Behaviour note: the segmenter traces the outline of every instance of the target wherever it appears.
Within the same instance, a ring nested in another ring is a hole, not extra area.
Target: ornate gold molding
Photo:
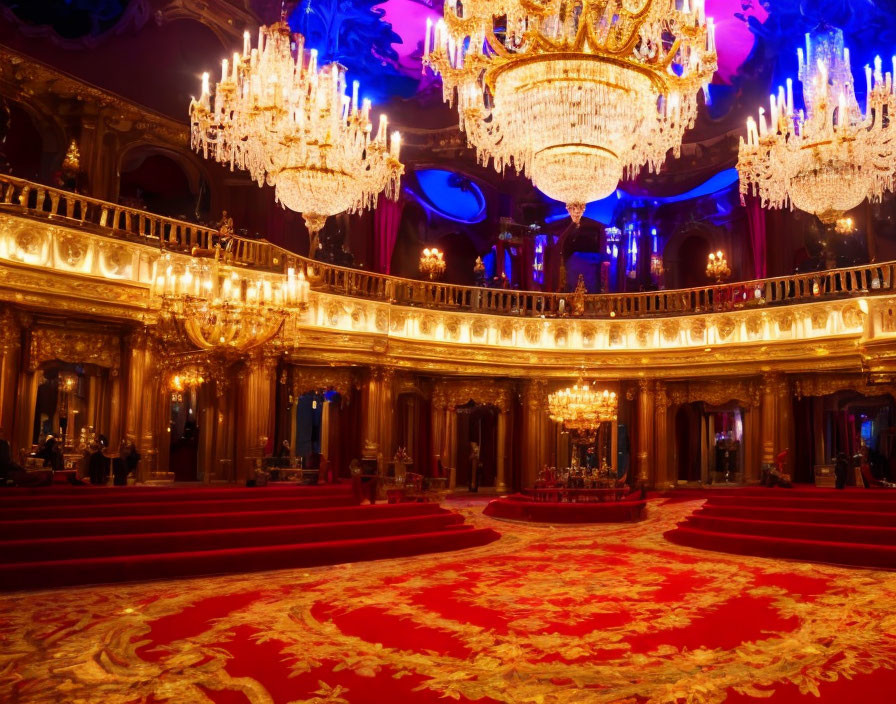
[[[292,380],[292,387],[293,395],[297,397],[307,393],[313,393],[327,391],[335,391],[344,397],[349,397],[353,388],[358,388],[354,370],[350,368],[324,367],[304,367],[292,365],[290,369]]]
[[[462,380],[441,380],[436,383],[433,393],[433,406],[442,409],[453,409],[471,402],[477,405],[494,405],[504,414],[510,410],[512,398],[509,384],[488,379],[464,379]]]
[[[31,372],[36,371],[44,363],[56,360],[66,363],[79,364],[93,364],[111,369],[116,374],[121,366],[121,336],[99,332],[65,330],[41,327],[36,327],[29,331],[30,341],[28,351],[27,369]]]
[[[797,398],[826,396],[841,391],[853,391],[864,395],[873,396],[888,394],[896,398],[896,385],[892,384],[873,385],[868,383],[867,377],[861,374],[813,374],[799,377],[793,383],[793,393]]]

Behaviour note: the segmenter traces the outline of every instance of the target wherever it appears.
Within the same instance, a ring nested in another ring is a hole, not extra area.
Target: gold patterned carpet
[[[666,543],[661,535],[694,510],[699,502],[653,503],[647,520],[639,524],[556,527],[503,523],[481,516],[481,506],[460,508],[473,523],[495,527],[503,538],[489,545],[460,552],[292,571],[15,594],[0,598],[0,702],[75,702],[112,704],[162,702],[353,704],[400,702],[473,701],[545,704],[779,702],[892,702],[896,684],[896,574],[710,553]]]

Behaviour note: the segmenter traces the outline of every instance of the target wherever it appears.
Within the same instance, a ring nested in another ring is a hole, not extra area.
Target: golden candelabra
[[[729,278],[732,273],[725,256],[721,250],[714,253],[711,252],[708,256],[708,260],[706,268],[707,278],[714,279],[717,283],[721,283]]]
[[[253,49],[249,33],[245,32],[243,52],[222,61],[222,73],[212,100],[208,74],[203,75],[201,97],[190,102],[191,138],[193,148],[228,166],[247,170],[259,185],[273,185],[278,203],[303,215],[310,233],[313,251],[320,231],[328,217],[345,211],[356,212],[374,205],[380,192],[395,200],[403,167],[399,161],[400,137],[396,131],[389,139],[386,115],[382,115],[375,135],[370,118],[370,100],[358,101],[359,84],[355,81],[351,99],[346,93],[345,68],[335,63],[318,68],[316,50],[304,52],[304,37],[292,33],[286,20],[259,30],[258,45]]]
[[[896,112],[896,89],[891,72],[884,74],[879,56],[873,68],[865,66],[867,89],[864,113],[856,99],[848,49],[844,49],[842,31],[825,27],[808,36],[806,51],[799,49],[799,78],[802,84],[806,111],[795,111],[792,81],[770,98],[770,125],[766,119],[766,111],[760,107],[758,120],[747,119],[747,140],[741,138],[738,165],[742,194],[756,194],[764,207],[782,208],[788,205],[816,215],[826,223],[832,224],[867,198],[878,201],[884,192],[893,190],[896,173],[896,125],[892,119]]]
[[[586,204],[612,194],[623,175],[634,175],[645,164],[658,171],[671,148],[678,155],[684,131],[693,125],[697,111],[697,94],[710,80],[717,66],[713,19],[705,16],[703,0],[684,1],[679,8],[676,0],[550,2],[523,0],[445,0],[444,17],[434,25],[428,19],[424,42],[424,63],[442,76],[444,101],[457,104],[461,126],[484,165],[491,161],[499,172],[509,165],[528,176],[547,196],[565,203],[573,220],[579,222]]]
[[[275,336],[288,316],[307,307],[311,287],[303,272],[289,268],[286,277],[255,276],[225,270],[214,260],[193,258],[187,263],[177,263],[167,254],[162,263],[164,269],[154,277],[153,293],[162,296],[163,311],[193,344],[203,350],[227,350],[243,352],[263,344]]]
[[[446,269],[446,264],[443,253],[438,248],[425,248],[422,253],[419,260],[419,271],[431,280],[436,280],[441,278]]]

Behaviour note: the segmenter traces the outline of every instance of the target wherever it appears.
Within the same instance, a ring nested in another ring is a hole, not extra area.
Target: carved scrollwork
[[[386,311],[380,308],[376,311],[375,320],[375,326],[378,332],[384,333],[388,332],[389,326],[389,317]]]
[[[496,407],[503,413],[508,412],[511,406],[512,396],[507,384],[488,379],[438,381],[433,393],[433,404],[438,407],[449,408],[455,408],[472,402],[477,405],[492,405]]]
[[[357,304],[353,306],[351,313],[352,329],[363,329],[366,325],[367,312],[364,306]]]
[[[115,373],[121,366],[121,336],[112,334],[95,332],[61,330],[39,327],[32,330],[28,358],[28,369],[33,372],[46,362],[54,360],[77,364],[92,364],[112,369]]]
[[[332,326],[336,326],[339,324],[340,318],[345,311],[343,305],[334,300],[330,300],[325,307],[324,312],[327,323]]]
[[[680,323],[676,320],[665,320],[661,326],[661,333],[664,340],[668,342],[672,342],[677,340],[680,333]]]
[[[720,340],[726,340],[732,335],[736,327],[735,319],[730,315],[726,315],[721,317],[716,326],[716,330]]]
[[[701,317],[691,319],[689,327],[689,335],[692,342],[702,342],[705,338],[706,328],[707,326],[705,318]]]
[[[75,268],[81,265],[85,258],[89,249],[87,239],[77,234],[59,231],[55,237],[56,247],[56,256],[66,266],[70,268]]]
[[[500,325],[499,330],[499,334],[501,341],[508,342],[512,340],[514,332],[515,326],[514,322],[508,321],[503,321]]]
[[[526,340],[531,344],[538,344],[541,340],[543,331],[543,327],[540,323],[530,322],[525,324],[524,331]]]
[[[582,343],[584,347],[592,347],[595,345],[597,334],[597,330],[596,326],[588,324],[584,324],[581,329],[582,339]]]
[[[476,318],[471,325],[471,335],[476,341],[484,339],[488,330],[486,323],[480,318]]]
[[[841,308],[841,316],[844,326],[851,328],[862,327],[862,312],[858,304],[853,302],[846,304]]]
[[[444,325],[445,334],[447,339],[457,341],[460,336],[460,324],[458,319],[455,315],[450,317],[448,317]]]
[[[841,391],[852,391],[869,396],[875,396],[888,394],[896,398],[896,385],[890,384],[869,384],[867,378],[860,374],[818,374],[801,376],[795,381],[793,389],[794,394],[797,398],[826,396]]]
[[[565,325],[558,325],[554,327],[554,342],[557,347],[565,347],[567,344],[569,336],[569,328]]]
[[[428,336],[433,336],[437,322],[435,316],[431,314],[422,314],[419,319],[419,329],[421,334]]]
[[[811,317],[810,315],[811,325],[813,330],[819,330],[824,329],[827,325],[829,317],[829,313],[827,309],[817,308],[812,310]]]
[[[350,396],[352,388],[356,386],[354,371],[350,368],[322,367],[303,367],[293,366],[291,370],[293,395],[297,397],[307,393],[318,393],[328,391],[335,391],[344,397]]]
[[[642,347],[647,347],[649,339],[653,331],[653,327],[650,323],[642,322],[637,325],[636,330],[636,337],[638,344]]]

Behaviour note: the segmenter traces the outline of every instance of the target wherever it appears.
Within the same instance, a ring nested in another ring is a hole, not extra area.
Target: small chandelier
[[[346,95],[345,68],[335,63],[318,68],[316,50],[305,53],[303,36],[292,33],[285,17],[280,23],[260,28],[257,47],[252,49],[249,32],[245,32],[243,52],[222,61],[222,77],[211,99],[208,74],[203,74],[201,98],[190,103],[191,141],[193,148],[232,168],[246,169],[258,184],[274,186],[276,200],[291,210],[302,213],[312,239],[312,257],[319,233],[329,216],[344,212],[354,213],[373,206],[380,192],[395,200],[403,167],[399,161],[400,137],[397,132],[388,138],[386,116],[381,116],[377,133],[373,135],[369,101],[358,102],[358,83],[354,82],[352,98]]]
[[[703,0],[684,0],[678,10],[676,0],[641,0],[635,3],[612,0],[463,0],[445,0],[444,17],[433,27],[428,19],[424,45],[424,62],[442,76],[444,101],[457,104],[461,126],[485,166],[490,160],[499,172],[509,165],[526,174],[545,195],[565,203],[574,222],[579,223],[587,203],[612,194],[623,176],[633,176],[646,162],[652,171],[658,171],[670,149],[678,156],[684,131],[695,123],[698,91],[710,80],[716,68],[713,20],[705,16]]]
[[[288,269],[286,279],[242,276],[235,271],[222,271],[216,262],[193,258],[188,264],[180,265],[173,262],[167,254],[163,262],[164,270],[154,278],[153,293],[162,297],[164,313],[170,318],[181,333],[200,349],[242,353],[264,344],[277,334],[286,319],[292,312],[306,308],[311,286],[301,271],[297,274],[293,268]]]
[[[706,269],[706,274],[710,279],[714,279],[717,283],[721,283],[729,278],[732,273],[725,256],[721,250],[709,254]]]
[[[169,389],[173,392],[181,393],[188,389],[197,388],[203,384],[206,380],[202,372],[198,367],[191,366],[172,373],[169,379]]]
[[[592,435],[597,427],[603,422],[611,422],[617,419],[618,409],[617,393],[606,390],[596,391],[592,385],[586,383],[580,378],[574,386],[550,394],[547,399],[549,416],[552,421],[562,423],[566,430],[586,437]]]
[[[757,194],[763,207],[783,208],[788,205],[814,214],[827,224],[832,224],[867,198],[878,201],[884,192],[893,190],[896,170],[896,90],[891,72],[883,74],[880,58],[876,58],[874,68],[865,66],[867,93],[864,114],[856,99],[848,49],[844,48],[842,30],[821,26],[815,33],[806,36],[807,50],[798,49],[799,71],[806,109],[798,112],[794,109],[792,81],[770,98],[770,125],[766,119],[765,110],[760,108],[758,122],[751,117],[747,123],[747,139],[740,141],[738,169],[741,181],[741,194]]]
[[[439,280],[446,270],[446,263],[443,258],[443,254],[438,248],[425,248],[422,253],[419,260],[419,271],[431,280]]]

